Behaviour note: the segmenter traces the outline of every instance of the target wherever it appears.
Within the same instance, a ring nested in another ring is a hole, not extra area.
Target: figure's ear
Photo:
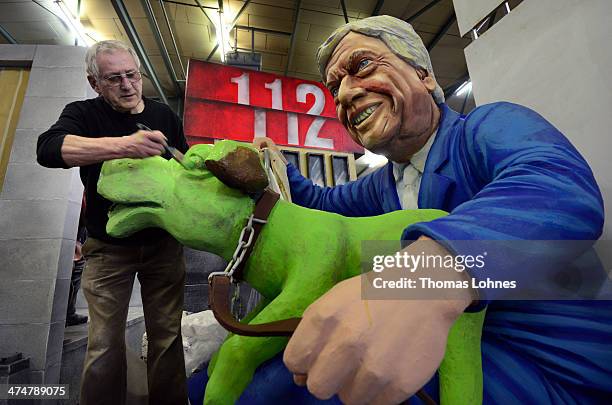
[[[429,92],[429,93],[433,93],[437,87],[437,83],[435,79],[426,71],[428,70],[418,67],[416,70],[420,80]]]
[[[220,180],[229,187],[236,188],[246,193],[254,193],[263,190],[268,184],[268,178],[259,158],[258,152],[254,148],[242,145],[232,141],[221,141],[214,146],[207,158],[205,162],[207,168]]]

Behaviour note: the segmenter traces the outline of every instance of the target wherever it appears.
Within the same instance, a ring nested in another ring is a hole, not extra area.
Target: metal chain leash
[[[252,225],[254,221],[261,221],[254,218],[254,215],[251,215],[248,220],[247,224],[243,228],[239,237],[239,241],[232,257],[223,272],[213,272],[208,275],[209,282],[215,275],[223,275],[231,278],[237,268],[242,262],[248,249],[252,245],[254,234],[254,229]]]
[[[226,267],[224,272],[228,277],[232,277],[237,267],[241,264],[244,259],[247,250],[251,245],[253,241],[254,233],[253,223],[254,219],[253,213],[249,218],[247,223],[244,228],[243,228],[239,237],[239,241],[232,258]]]
[[[209,274],[209,281],[216,275],[222,275],[230,278],[235,285],[234,293],[231,302],[231,313],[237,318],[239,318],[242,311],[242,300],[240,296],[240,290],[238,280],[233,280],[233,274],[244,259],[248,249],[253,242],[255,232],[253,226],[253,222],[265,224],[267,221],[256,218],[252,214],[243,228],[239,237],[239,241],[231,259],[227,265],[223,272],[214,272]]]

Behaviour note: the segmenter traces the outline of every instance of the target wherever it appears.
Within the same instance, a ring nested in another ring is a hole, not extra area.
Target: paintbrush
[[[165,139],[163,141],[163,145],[165,149],[172,157],[175,160],[185,168],[187,168],[187,167],[184,162],[184,156],[179,150],[172,146],[168,145]],[[150,131],[154,131],[151,129],[145,125],[137,122],[136,126],[141,130]]]

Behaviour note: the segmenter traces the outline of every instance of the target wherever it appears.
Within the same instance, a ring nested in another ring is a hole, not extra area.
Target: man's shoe
[[[88,316],[84,315],[80,315],[75,313],[76,314],[69,315],[67,316],[66,321],[66,326],[72,326],[82,324],[87,322],[88,320]]]

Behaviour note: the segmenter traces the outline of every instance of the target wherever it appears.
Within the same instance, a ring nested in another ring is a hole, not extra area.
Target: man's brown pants
[[[149,404],[182,405],[188,403],[181,331],[185,269],[182,246],[171,237],[167,237],[148,246],[120,246],[89,238],[82,249],[87,261],[82,280],[82,288],[88,303],[90,320],[88,336],[88,344],[81,384],[80,405],[107,404],[118,405],[125,404],[127,371],[125,337],[127,313],[135,275],[137,274],[141,285],[141,292],[148,342],[147,366],[149,397]]]

